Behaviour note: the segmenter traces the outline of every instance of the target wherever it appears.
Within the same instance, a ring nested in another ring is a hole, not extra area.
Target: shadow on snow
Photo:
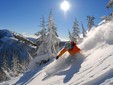
[[[81,65],[84,59],[84,56],[82,54],[78,54],[80,55],[77,55],[77,57],[72,63],[69,69],[65,70],[66,71],[61,71],[58,73],[56,74],[59,75],[66,75],[63,81],[65,83],[69,82],[74,75],[75,73],[76,75],[77,71],[78,73],[81,67]],[[72,57],[74,56],[69,56]],[[75,56],[76,56],[76,55],[75,54]]]
[[[19,84],[19,85],[26,85],[31,81],[37,76],[40,75],[41,72],[39,73],[38,72],[41,71],[43,68],[44,67],[46,66],[53,61],[52,60],[49,62],[48,63],[38,67],[37,69],[34,69],[35,70],[29,71],[24,74],[18,81],[14,84],[13,85],[18,85]],[[35,74],[38,73],[37,75]],[[36,75],[36,76],[35,75]]]

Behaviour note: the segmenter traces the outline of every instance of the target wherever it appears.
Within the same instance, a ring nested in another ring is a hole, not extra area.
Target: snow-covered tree
[[[26,62],[27,61],[23,59],[21,63],[20,65],[19,63],[20,68],[21,68],[23,73],[27,71],[28,69],[28,64],[30,63]],[[20,66],[21,65],[23,66]]]
[[[79,35],[80,31],[78,22],[76,18],[75,19],[73,27],[73,31],[72,34],[75,38],[79,38]]]
[[[10,66],[8,60],[9,62],[7,55],[7,53],[3,55],[3,60],[2,71],[3,69],[4,73],[6,72],[8,73],[3,76],[7,75],[5,76],[8,77],[7,74],[11,76],[12,78],[14,76],[12,70],[11,72]]]
[[[6,75],[1,66],[0,69],[0,82],[1,82],[6,79]]]
[[[79,25],[77,20],[76,17],[74,23],[73,28],[73,32],[72,33],[69,31],[68,30],[70,40],[76,42],[77,44],[77,40],[81,37],[79,36],[80,30]]]
[[[3,75],[5,80],[7,80],[11,79],[12,76],[10,74],[7,70],[2,67],[1,68],[5,75]]]
[[[59,50],[59,43],[60,39],[58,37],[57,30],[56,32],[56,27],[54,23],[54,20],[52,15],[52,11],[51,11],[49,16],[48,25],[48,29],[46,32],[45,21],[43,17],[41,23],[42,30],[41,31],[36,33],[36,35],[40,36],[39,37],[37,42],[41,44],[38,44],[37,52],[36,53],[36,57],[31,61],[29,67],[31,68],[35,68],[33,67],[38,66],[42,64],[47,63],[50,59],[52,55],[55,55],[56,57],[56,55]]]
[[[40,26],[42,30],[36,33],[34,34],[41,37],[37,40],[44,41],[46,37],[46,28],[44,16],[42,16],[41,21],[41,25]]]
[[[86,31],[83,25],[83,23],[81,23],[82,27],[82,31],[83,37],[86,37],[87,32]]]
[[[111,8],[113,5],[113,0],[110,0],[107,4],[107,8]]]
[[[11,79],[11,76],[9,72],[10,72],[8,62],[7,56],[5,55],[3,55],[3,66],[1,68],[4,74],[3,75],[6,80],[9,79]]]
[[[46,38],[47,38],[47,34],[46,29],[45,20],[43,16],[41,19],[41,25],[40,26],[42,30],[36,33],[35,35],[39,36],[38,40],[37,41],[37,45],[39,45],[38,49],[36,53],[37,55],[41,55],[47,53],[48,52]]]
[[[27,67],[28,64],[27,62],[27,65],[25,65],[18,63],[19,69],[19,73],[23,73],[27,71],[28,70],[28,66]]]
[[[73,41],[77,43],[77,39],[73,36],[71,32],[68,30],[69,36],[70,41]]]
[[[9,66],[8,65],[8,60],[6,55],[3,55],[3,66],[2,67],[7,70]]]
[[[48,29],[47,38],[47,42],[48,44],[47,45],[50,53],[55,54],[57,54],[58,50],[56,49],[58,49],[59,41],[60,41],[58,37],[57,31],[54,21],[52,14],[52,11],[50,11],[48,23]]]
[[[96,19],[92,16],[87,16],[88,24],[88,30],[89,32],[94,24],[94,19]]]
[[[70,31],[71,30],[68,30],[69,38],[72,42],[73,40],[72,35]]]
[[[24,59],[23,60],[21,60],[21,63],[19,59],[18,53],[16,51],[13,51],[12,62],[11,62],[11,70],[9,69],[10,70],[9,73],[11,73],[12,76],[18,76],[19,73],[23,73],[23,72],[26,72],[28,68],[27,68],[27,65],[28,63]],[[13,75],[12,75],[13,72]],[[12,72],[11,72],[12,71]]]
[[[18,57],[14,51],[13,55],[12,64],[12,70],[15,76],[18,75],[18,70],[19,72],[18,68],[19,70],[19,62]]]
[[[47,44],[47,42],[43,41],[39,43],[42,43],[40,44],[36,53],[37,56],[43,55],[47,53],[48,53]]]

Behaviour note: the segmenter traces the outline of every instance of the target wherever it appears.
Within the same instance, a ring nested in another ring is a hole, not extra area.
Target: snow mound
[[[38,67],[41,62],[41,61],[46,60],[48,60],[50,57],[50,53],[46,53],[48,54],[42,54],[44,55],[37,56],[33,59],[30,61],[29,65],[29,69],[31,69],[31,70]]]
[[[112,25],[113,21],[111,21],[107,23],[99,26],[94,30],[88,33],[89,36],[85,39],[81,45],[79,45],[81,49],[85,50],[86,51],[94,48],[96,45],[104,43],[113,44],[113,28],[112,30],[113,26],[113,23]]]

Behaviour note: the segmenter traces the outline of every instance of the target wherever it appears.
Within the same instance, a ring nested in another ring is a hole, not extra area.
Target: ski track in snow
[[[94,66],[92,66],[88,67],[81,71],[75,74],[75,76],[79,75],[78,76],[80,75],[80,77],[79,77],[74,81],[68,84],[68,85],[78,85],[86,80],[84,80],[84,77],[86,77],[86,74],[90,76],[87,77],[92,78],[96,76],[94,75],[99,75],[100,73],[101,72],[94,73],[90,73],[92,72],[96,69],[100,68],[103,63],[107,62],[108,59],[112,57],[110,56],[113,56],[112,51],[111,54],[107,55],[109,57],[105,57],[105,58],[101,56],[100,57],[98,61],[100,62],[96,62]],[[48,84],[46,85],[51,85],[55,84],[56,85],[61,83],[58,83],[63,81],[63,77],[62,79],[59,79],[55,81]],[[113,66],[113,63],[109,64],[104,67],[103,67],[101,71],[103,71],[109,68],[109,66],[110,68],[112,64]],[[105,77],[101,79],[102,75],[99,77],[99,78],[101,82],[100,85],[102,82],[103,81],[106,79]],[[112,72],[112,71],[111,69],[109,73],[109,70],[108,73],[103,73],[106,74],[111,74]],[[88,85],[97,85],[99,82],[99,80],[97,84],[85,84]],[[110,76],[106,76],[108,79]],[[95,80],[97,81],[98,80],[96,79],[92,81],[96,81]],[[74,84],[75,82],[79,82],[75,84]],[[88,78],[85,78],[87,81]],[[112,46],[111,50],[113,48]],[[112,76],[113,76],[112,74],[111,77]],[[97,78],[98,78],[98,77],[97,76]]]

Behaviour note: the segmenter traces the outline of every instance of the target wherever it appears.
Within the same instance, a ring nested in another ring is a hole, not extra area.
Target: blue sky
[[[87,23],[86,16],[88,15],[93,16],[97,19],[95,19],[95,24],[99,23],[101,21],[100,17],[104,15],[109,15],[113,9],[113,8],[109,9],[106,8],[106,4],[107,4],[109,0],[68,0],[71,6],[66,15],[67,16],[64,16],[64,12],[61,10],[60,5],[63,0],[0,0],[0,29],[8,29],[12,31],[17,31],[15,32],[22,33],[33,34],[42,29],[39,27],[40,23],[40,17],[41,19],[42,15],[46,17],[45,18],[46,22],[48,22],[48,17],[50,9],[54,10],[53,11],[53,15],[55,22],[57,28],[58,34],[60,37],[64,38],[68,37],[68,29],[72,30],[73,23],[75,18],[76,17],[80,25],[82,21],[86,29],[87,27]]]

